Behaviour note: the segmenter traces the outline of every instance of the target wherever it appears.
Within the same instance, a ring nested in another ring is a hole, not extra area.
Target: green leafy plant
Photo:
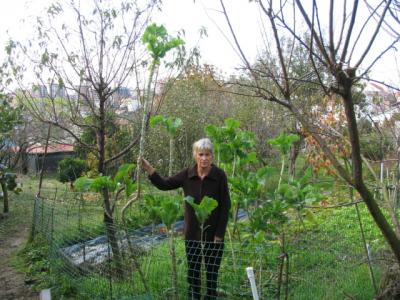
[[[180,197],[168,196],[160,202],[160,205],[156,210],[157,215],[160,217],[162,222],[164,223],[168,230],[171,234],[172,236],[173,227],[174,223],[178,220],[178,218],[182,216],[181,206],[181,202]]]
[[[307,169],[307,170],[303,176],[297,180],[293,180],[283,184],[276,190],[280,197],[293,207],[300,209],[304,208],[304,205],[310,205],[321,200],[325,198],[320,192],[318,186],[311,183],[311,179],[312,175],[311,173],[311,169]]]
[[[77,190],[82,192],[89,191],[100,193],[106,192],[109,199],[110,207],[105,207],[105,212],[111,216],[112,216],[113,212],[122,192],[125,191],[125,199],[129,199],[136,190],[137,188],[137,183],[133,181],[132,174],[135,169],[135,164],[122,164],[119,168],[114,177],[108,176],[99,176],[95,178],[89,178],[85,176],[78,178],[75,182],[75,186]],[[133,262],[138,270],[141,279],[146,289],[148,289],[144,276],[136,259],[134,257]],[[131,252],[134,253],[133,247],[129,238],[127,238],[128,245]],[[110,243],[118,243],[116,239],[115,241],[110,241]]]
[[[125,221],[125,211],[132,203],[140,198],[140,183],[141,163],[145,147],[146,133],[146,127],[148,122],[150,101],[153,96],[152,95],[153,87],[152,89],[153,79],[156,69],[160,64],[160,60],[165,56],[167,52],[184,44],[183,40],[179,38],[174,38],[169,36],[166,29],[163,25],[158,26],[157,24],[153,23],[146,28],[141,40],[148,50],[151,57],[152,57],[152,61],[150,65],[149,75],[145,98],[143,106],[143,112],[141,126],[139,146],[139,152],[137,160],[137,181],[138,187],[137,192],[137,196],[126,203],[122,210],[122,217]]]
[[[205,129],[206,135],[210,137],[213,141],[218,163],[223,163],[230,169],[232,177],[233,175],[234,177],[237,165],[249,163],[256,160],[256,153],[251,150],[255,144],[255,136],[253,132],[241,130],[239,121],[231,118],[224,119],[224,125],[220,127],[211,124],[206,126]]]
[[[161,222],[161,218],[160,218],[158,209],[162,200],[163,200],[162,197],[156,196],[152,194],[145,194],[143,203],[140,203],[140,209],[144,211],[153,225],[153,234],[154,232],[154,225],[158,224]]]
[[[135,182],[133,181],[132,176],[135,166],[135,164],[124,164],[119,167],[117,172],[114,177],[108,176],[99,176],[94,178],[90,178],[86,176],[80,177],[74,181],[74,185],[77,191],[83,192],[90,191],[100,193],[102,193],[105,189],[111,198],[115,200],[111,203],[111,207],[106,208],[106,213],[112,214],[113,211],[122,191],[125,191],[125,198],[129,198],[136,190],[137,186]]]
[[[207,135],[213,140],[216,154],[217,152],[217,162],[223,163],[224,167],[230,175],[230,179],[234,177],[239,173],[243,172],[246,165],[257,162],[257,158],[256,154],[253,150],[255,143],[255,136],[253,132],[240,130],[240,123],[238,120],[231,118],[224,119],[224,125],[220,127],[213,125],[206,126],[205,131]],[[238,213],[242,204],[241,202],[242,198],[238,197],[233,197],[232,214],[233,212],[233,232],[236,232]],[[237,172],[239,168],[240,172]]]
[[[167,52],[174,48],[178,47],[184,43],[182,39],[178,38],[171,38],[168,34],[166,28],[162,25],[158,26],[157,24],[153,23],[147,27],[142,37],[142,41],[146,46],[153,60],[153,64],[160,64],[160,59],[165,56]]]
[[[175,136],[176,135],[178,130],[182,125],[182,120],[179,118],[171,118],[160,115],[155,115],[150,118],[150,126],[154,127],[159,124],[163,126],[171,136]]]
[[[300,140],[300,136],[293,134],[289,134],[282,132],[278,137],[268,140],[268,143],[278,148],[281,154],[281,170],[278,184],[278,188],[280,186],[285,166],[285,157],[288,153],[290,148],[293,143]]]
[[[87,171],[87,166],[86,161],[78,158],[71,157],[67,157],[60,161],[58,165],[58,177],[59,181],[64,183],[66,182],[70,182],[72,188],[73,182],[78,178],[83,175],[84,172]]]
[[[181,197],[169,195],[163,195],[156,197],[150,195],[146,195],[145,200],[147,205],[151,205],[151,207],[146,207],[146,209],[149,213],[150,218],[152,218],[153,222],[156,222],[160,219],[167,228],[167,233],[169,240],[169,248],[171,259],[172,270],[171,275],[172,284],[174,299],[178,299],[177,265],[174,237],[174,225],[177,220],[182,216],[182,212],[181,205],[182,204]]]
[[[3,212],[8,214],[9,210],[9,198],[8,191],[19,192],[15,180],[16,176],[8,171],[8,169],[6,165],[8,160],[9,154],[8,152],[11,144],[11,134],[15,126],[21,123],[21,113],[20,108],[12,107],[9,102],[10,99],[4,94],[2,89],[0,86],[0,183],[2,195],[0,197],[3,201]]]
[[[191,205],[195,212],[195,214],[200,224],[201,234],[201,241],[203,241],[203,236],[205,228],[205,223],[207,219],[213,211],[218,205],[218,203],[215,199],[205,196],[201,201],[199,204],[195,203],[193,197],[189,196],[186,196],[185,199],[186,202]]]
[[[21,190],[17,185],[16,180],[16,175],[10,172],[8,172],[8,170],[5,165],[0,164],[0,182],[1,190],[0,199],[3,200],[3,212],[8,214],[9,210],[9,196],[8,192],[10,191],[15,193],[17,194],[22,191]]]
[[[161,203],[161,207],[158,210],[158,214],[163,222],[167,228],[169,239],[169,246],[171,259],[172,269],[171,275],[172,279],[172,283],[174,299],[177,300],[178,298],[178,293],[177,270],[177,266],[175,246],[174,237],[174,230],[173,226],[174,224],[182,214],[180,197],[175,197],[171,196]]]

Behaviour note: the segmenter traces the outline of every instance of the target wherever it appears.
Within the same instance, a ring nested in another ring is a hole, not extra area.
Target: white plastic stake
[[[254,270],[253,267],[247,267],[246,270],[248,279],[249,279],[251,287],[253,299],[255,300],[259,300],[257,289],[256,285],[255,280]]]
[[[43,289],[45,290],[41,290],[40,295],[40,300],[51,300],[51,290],[49,289]]]

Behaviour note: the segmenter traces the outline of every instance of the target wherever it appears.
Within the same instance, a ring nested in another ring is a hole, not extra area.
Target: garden
[[[370,51],[357,42],[364,33],[375,46],[379,29],[394,30],[388,23],[398,11],[398,5],[386,0],[377,5],[367,20],[353,12],[350,19],[344,6],[341,38],[334,37],[334,3],[327,23],[310,21],[318,12],[317,0],[310,9],[299,1],[266,8],[262,0],[254,2],[271,28],[263,30],[269,43],[254,61],[249,61],[238,40],[224,1],[220,1],[220,11],[227,23],[233,43],[243,62],[240,73],[227,75],[209,65],[200,63],[201,51],[186,44],[184,31],[173,34],[152,20],[154,10],[162,9],[162,1],[119,1],[93,1],[86,7],[74,2],[53,4],[33,24],[37,35],[28,41],[10,40],[6,48],[7,58],[1,69],[0,154],[0,198],[3,208],[0,218],[0,240],[10,237],[17,226],[30,226],[27,241],[12,258],[13,266],[25,275],[25,282],[35,291],[49,290],[53,299],[187,299],[192,286],[189,251],[194,251],[200,260],[200,294],[208,295],[212,282],[216,287],[216,299],[397,299],[400,294],[400,248],[399,195],[400,169],[398,127],[398,88],[372,79],[368,76],[374,65],[358,67]],[[207,240],[210,218],[221,209],[219,200],[206,196],[196,199],[186,194],[185,188],[162,191],[155,187],[144,161],[149,161],[159,175],[173,182],[174,175],[193,166],[196,152],[191,145],[202,137],[212,141],[212,163],[226,174],[230,198],[228,222],[223,240]],[[192,245],[184,236],[188,208],[192,211],[198,225],[199,237]],[[287,18],[296,11],[304,22],[302,34]],[[365,49],[355,66],[348,51],[351,47]],[[354,24],[363,24],[355,42],[351,37]],[[380,93],[369,91],[371,83],[380,84]],[[364,29],[367,25],[377,29],[374,35]],[[19,87],[12,93],[6,92],[14,83]],[[222,256],[221,263],[214,260],[218,250]],[[77,22],[66,22],[71,13]],[[29,83],[30,72],[36,78]]]

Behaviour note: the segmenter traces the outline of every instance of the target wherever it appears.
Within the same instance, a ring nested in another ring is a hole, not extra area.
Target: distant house
[[[73,145],[69,144],[49,144],[48,146],[47,153],[44,160],[44,164],[45,172],[48,173],[56,172],[57,170],[59,161],[60,161],[66,157],[75,156],[75,153],[73,149]],[[39,173],[42,167],[44,154],[45,154],[45,145],[35,144],[26,149],[27,159],[27,163],[28,173]]]
[[[370,116],[374,122],[382,123],[384,120],[392,118],[393,114],[399,112],[399,95],[382,85],[373,82],[369,82],[366,86],[364,93],[366,97],[368,107],[367,110]]]

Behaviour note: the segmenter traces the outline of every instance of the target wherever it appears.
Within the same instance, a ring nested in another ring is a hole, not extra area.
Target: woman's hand
[[[223,238],[216,236],[214,236],[214,242],[217,243],[224,241],[223,240]]]
[[[145,171],[147,174],[151,176],[153,173],[154,175],[155,170],[154,168],[146,159],[142,158],[141,163],[142,163],[142,167]]]

